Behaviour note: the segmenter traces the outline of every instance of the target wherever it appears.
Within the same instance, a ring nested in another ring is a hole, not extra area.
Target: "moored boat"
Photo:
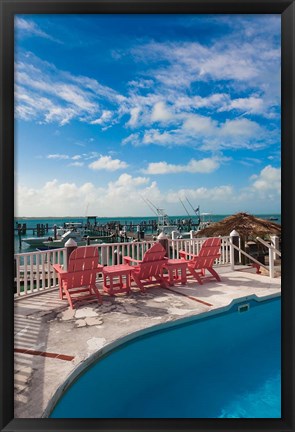
[[[24,238],[21,242],[28,244],[31,248],[35,248],[40,250],[58,248],[64,247],[65,243],[71,238],[76,241],[78,246],[85,245],[86,241],[87,241],[86,236],[87,237],[82,223],[72,222],[66,222],[63,227],[56,227],[54,233],[49,236]]]
[[[48,236],[46,237],[30,237],[22,239],[22,243],[24,243],[28,245],[32,248],[37,248],[42,247],[44,242],[49,240],[52,237],[48,237]]]
[[[72,239],[76,242],[78,246],[83,245],[85,245],[86,240],[86,235],[84,235],[84,232],[78,230],[72,229],[70,229],[65,232],[60,238],[55,240],[53,239],[44,241],[42,247],[46,248],[44,249],[60,248],[64,247],[65,243],[70,239]]]

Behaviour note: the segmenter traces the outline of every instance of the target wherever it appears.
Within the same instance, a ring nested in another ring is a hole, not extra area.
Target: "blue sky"
[[[223,214],[245,211],[252,213],[280,213],[281,170],[280,111],[280,71],[281,59],[280,40],[281,30],[280,15],[16,15],[15,22],[15,174],[16,181],[15,216],[77,216],[89,214],[100,216],[136,216],[153,215],[143,198],[148,199],[171,215],[182,215],[184,211],[179,199],[188,198],[194,206],[200,205],[201,211]]]

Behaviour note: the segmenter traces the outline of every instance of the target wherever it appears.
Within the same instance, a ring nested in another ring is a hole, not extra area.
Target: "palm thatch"
[[[211,224],[207,227],[197,232],[196,237],[229,236],[232,231],[236,230],[243,240],[254,239],[258,236],[266,238],[270,235],[281,235],[281,225],[254,216],[247,213],[241,212],[227,217],[221,221]]]

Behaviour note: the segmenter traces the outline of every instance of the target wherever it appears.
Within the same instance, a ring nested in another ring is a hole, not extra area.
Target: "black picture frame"
[[[1,157],[0,184],[1,213],[0,218],[0,275],[1,281],[0,292],[1,322],[0,347],[1,362],[0,381],[0,431],[92,431],[167,431],[171,432],[180,430],[209,431],[293,431],[295,410],[294,397],[295,382],[294,377],[294,326],[294,249],[295,239],[294,235],[295,153],[295,118],[294,114],[295,94],[294,78],[295,74],[295,6],[293,0],[242,0],[191,0],[187,1],[173,0],[116,0],[87,0],[83,1],[67,0],[0,0],[1,85],[1,138],[0,153]],[[281,14],[282,24],[282,206],[282,250],[283,254],[282,271],[282,419],[14,419],[13,410],[14,385],[13,380],[13,282],[14,270],[13,266],[14,190],[14,24],[14,14],[38,14],[48,14],[141,13],[168,13],[172,14],[187,13],[236,14]]]

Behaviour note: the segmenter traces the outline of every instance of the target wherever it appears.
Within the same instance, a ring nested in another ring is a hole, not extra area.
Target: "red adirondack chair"
[[[142,292],[144,292],[146,286],[154,284],[159,284],[163,287],[168,287],[163,277],[163,267],[166,262],[165,255],[166,251],[160,243],[155,243],[150,249],[146,251],[142,260],[137,260],[133,258],[129,257],[124,257],[124,261],[131,266],[131,277],[135,282]],[[131,262],[138,264],[132,267]]]
[[[201,284],[203,284],[202,278],[206,277],[205,276],[205,271],[208,270],[214,278],[218,281],[220,281],[220,278],[217,272],[213,269],[213,265],[216,259],[220,257],[221,238],[208,238],[203,244],[198,255],[191,254],[184,251],[180,251],[179,254],[183,260],[187,262],[189,271],[196,280]]]
[[[66,271],[58,264],[53,265],[54,270],[58,273],[60,298],[63,299],[65,295],[70,305],[71,309],[73,309],[75,304],[80,301],[92,302],[96,298],[101,305],[102,299],[98,290],[95,284],[97,273],[102,272],[103,266],[98,263],[98,249],[94,246],[85,246],[76,248],[69,256],[68,270]]]

